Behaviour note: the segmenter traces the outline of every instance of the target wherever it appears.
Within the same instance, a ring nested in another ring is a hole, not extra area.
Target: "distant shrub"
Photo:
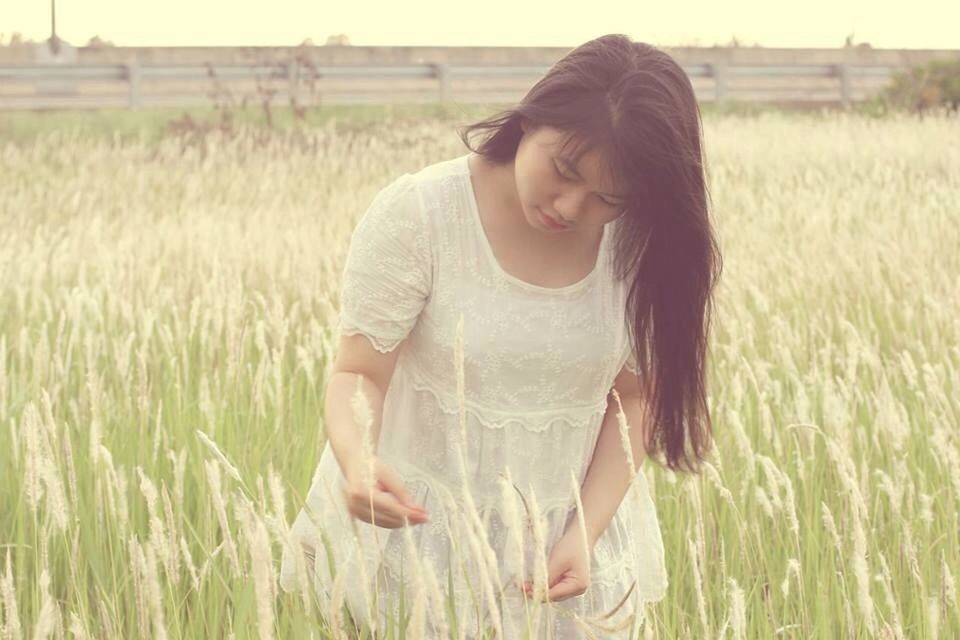
[[[915,112],[947,110],[957,112],[960,107],[960,58],[954,59],[937,59],[895,75],[890,85],[878,94],[878,99],[890,108]]]

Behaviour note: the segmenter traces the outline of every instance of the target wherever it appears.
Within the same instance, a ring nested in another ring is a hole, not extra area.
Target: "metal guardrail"
[[[109,65],[48,64],[44,65],[0,65],[0,83],[34,83],[38,96],[58,94],[50,89],[51,82],[75,88],[76,83],[103,82],[125,82],[128,86],[128,107],[143,106],[142,82],[153,79],[190,81],[206,79],[227,80],[278,80],[287,82],[287,93],[291,99],[299,95],[307,73],[314,80],[329,78],[357,80],[436,79],[438,100],[449,101],[451,94],[451,81],[456,78],[486,79],[505,78],[522,78],[539,79],[550,69],[550,65],[532,66],[483,66],[451,65],[436,63],[412,65],[356,65],[318,66],[294,60],[288,63],[248,65],[141,65],[136,63]],[[775,65],[731,65],[707,63],[681,65],[690,78],[708,78],[714,81],[714,101],[731,99],[730,80],[738,77],[769,78],[798,78],[836,79],[839,101],[845,106],[850,104],[853,78],[888,78],[905,67],[882,65],[821,64]],[[0,108],[5,95],[0,91]],[[72,95],[61,90],[59,95]]]

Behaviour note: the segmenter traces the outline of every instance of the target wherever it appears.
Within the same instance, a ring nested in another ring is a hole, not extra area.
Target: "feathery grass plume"
[[[184,479],[186,471],[187,453],[187,449],[184,445],[177,454],[168,449],[167,454],[172,466],[174,470],[174,498],[177,504],[184,505]]]
[[[439,580],[434,570],[433,565],[428,563],[425,568],[424,579],[432,604],[429,608],[431,612],[431,623],[436,634],[441,637],[446,638],[450,638],[450,631],[445,606],[446,603],[439,586]]]
[[[18,433],[17,422],[12,416],[9,420],[10,439],[11,445],[9,452],[11,459],[10,467],[20,472],[21,462],[20,457],[21,441]]]
[[[148,542],[155,550],[157,554],[164,554],[173,545],[169,542],[165,525],[159,514],[158,504],[159,500],[157,491],[153,483],[146,475],[138,464],[135,469],[140,479],[140,488],[147,504],[150,534]],[[176,570],[167,562],[166,570],[170,578]]]
[[[892,582],[892,578],[884,554],[879,550],[878,556],[881,567],[881,573],[876,576],[876,580],[881,586],[889,613],[892,620],[890,624],[894,635],[897,640],[902,640],[904,635],[899,606],[894,596]]]
[[[803,484],[807,481],[806,461],[801,452],[802,445],[799,438],[796,434],[793,434],[795,448],[793,454],[793,459],[795,474],[800,483]]]
[[[772,504],[770,504],[770,500],[767,496],[767,492],[763,490],[763,487],[758,484],[753,486],[754,496],[762,509],[772,521],[776,521],[778,516],[774,513]]]
[[[696,544],[697,556],[698,563],[701,567],[706,566],[705,537],[705,532],[702,514],[702,505],[700,492],[698,483],[695,478],[688,477],[683,480],[682,488],[690,500],[692,510],[695,516],[696,524],[693,528],[694,532],[694,540]]]
[[[225,541],[221,541],[213,551],[209,553],[199,571],[199,580],[201,583],[204,581],[212,563],[220,554],[224,548],[225,544]]]
[[[448,508],[447,517],[442,520],[447,541],[450,546],[448,556],[450,560],[450,565],[447,570],[447,592],[452,601],[454,616],[452,620],[456,627],[458,640],[465,640],[467,632],[467,621],[469,614],[474,610],[467,607],[468,603],[464,602],[463,591],[457,588],[460,584],[455,584],[453,576],[457,570],[471,578],[467,552],[463,548],[462,542],[465,537],[460,532],[464,526],[455,502],[452,502]],[[473,594],[472,581],[468,579],[467,586]],[[469,604],[474,605],[476,601],[475,597]],[[457,528],[456,534],[450,524]],[[456,567],[452,566],[455,561],[457,563]]]
[[[266,388],[266,378],[268,373],[269,361],[269,357],[266,352],[262,352],[257,360],[257,363],[251,387],[251,393],[254,403],[256,417],[260,419],[265,419],[267,411]]]
[[[210,460],[204,460],[203,463],[210,490],[210,498],[223,535],[223,544],[233,569],[233,575],[238,578],[243,576],[242,570],[236,546],[228,521],[225,502],[223,496],[220,466]]]
[[[59,435],[57,425],[53,415],[52,404],[49,394],[46,388],[40,388],[40,405],[42,409],[41,416],[41,421],[47,435],[47,443],[50,447],[51,453],[53,449],[52,442],[56,441]]]
[[[940,458],[951,484],[956,502],[960,507],[960,453],[951,440],[955,437],[942,426],[936,426],[930,438],[933,448],[933,452]]]
[[[466,539],[471,555],[480,573],[478,577],[483,596],[486,600],[489,614],[493,619],[493,625],[499,638],[503,635],[500,603],[503,597],[503,586],[499,584],[499,580],[493,581],[490,575],[496,575],[498,564],[494,551],[490,546],[485,532],[486,528],[481,520],[470,489],[466,459],[466,445],[467,441],[464,354],[464,317],[461,311],[457,322],[454,350],[454,363],[456,375],[460,437],[455,444],[461,482],[461,493],[463,497],[463,510]],[[493,582],[497,582],[498,594],[493,593]]]
[[[876,633],[876,627],[875,606],[870,591],[869,570],[866,557],[867,553],[867,542],[861,519],[855,515],[852,519],[853,545],[853,554],[850,561],[853,567],[854,575],[858,589],[858,604],[864,624],[871,634]]]
[[[118,525],[118,530],[125,534],[129,532],[129,511],[127,499],[127,478],[116,471],[110,451],[101,444],[99,459],[103,461],[106,467],[109,484],[107,492],[109,506],[113,517]]]
[[[244,490],[248,497],[252,494],[243,479],[238,469],[229,460],[212,439],[205,433],[201,430],[197,428],[196,433],[198,437],[214,455],[220,463],[229,474]]]
[[[3,631],[4,638],[8,638],[12,640],[22,640],[22,629],[19,617],[14,578],[12,568],[11,549],[7,548],[5,573],[0,581],[0,601],[2,601],[3,617],[4,622]]]
[[[25,406],[21,419],[22,426],[20,430],[25,444],[25,466],[23,482],[28,504],[34,515],[38,513],[40,501],[46,497],[46,515],[58,531],[65,531],[69,517],[63,486],[57,469],[51,441],[57,438],[56,429],[51,416],[46,422],[42,419],[39,411],[31,401]],[[47,397],[44,389],[43,394]],[[45,409],[49,410],[48,404]]]
[[[957,593],[954,578],[945,557],[945,552],[941,551],[940,582],[940,596],[944,615],[957,607]]]
[[[549,590],[547,560],[545,525],[537,500],[536,493],[532,485],[529,485],[532,531],[534,551],[533,566],[533,595],[534,601],[538,602],[546,597]]]
[[[195,591],[199,592],[200,586],[200,579],[194,562],[188,546],[184,537],[181,535],[179,539],[179,547],[183,558],[184,564],[187,568],[192,581],[193,587]]]
[[[41,461],[41,474],[46,488],[47,506],[47,513],[50,517],[50,521],[58,531],[65,531],[69,523],[70,517],[64,493],[63,484],[53,456],[45,456]]]
[[[414,591],[417,598],[421,598],[424,594],[426,587],[424,580],[425,563],[418,551],[418,546],[414,539],[413,526],[405,523],[400,532],[403,538],[405,550],[405,559],[409,557],[410,563],[405,562],[404,570],[405,574],[400,586],[406,594],[408,584],[412,582],[414,586]],[[412,627],[408,632],[416,635],[422,636],[424,632],[423,628]],[[417,624],[425,624],[422,619]],[[407,579],[411,576],[413,580]],[[415,633],[413,629],[418,629]],[[403,550],[400,555],[403,556]]]
[[[250,557],[257,613],[257,629],[261,640],[274,638],[274,604],[276,596],[275,581],[269,537],[264,524],[252,505],[242,500],[237,500],[236,505],[243,510],[244,516],[241,521]]]
[[[463,500],[463,506],[462,513],[464,517],[462,530],[470,551],[470,558],[475,562],[474,566],[479,572],[477,578],[481,592],[481,597],[486,600],[487,610],[484,612],[492,617],[492,621],[498,637],[503,637],[500,602],[503,596],[502,585],[497,584],[499,593],[493,593],[494,583],[500,582],[492,577],[497,574],[498,563],[495,554],[487,539],[485,521],[481,519],[468,483],[464,482],[461,487]]]
[[[314,604],[318,604],[316,589],[311,585],[316,583],[316,576],[323,575],[322,571],[329,571],[329,576],[334,576],[338,572],[331,543],[326,531],[313,519],[313,515],[309,508],[305,512],[313,525],[320,534],[320,546],[325,550],[322,555],[318,549],[294,536],[291,529],[289,535],[284,539],[285,543],[299,545],[299,549],[293,553],[295,574],[297,587],[303,600],[309,603],[304,606],[306,611],[311,611]],[[325,568],[321,563],[325,558],[327,564]]]
[[[743,591],[733,577],[727,577],[730,604],[728,618],[733,634],[733,639],[744,639],[746,632],[746,618],[744,596]]]
[[[152,453],[151,458],[155,460],[159,459],[159,455],[161,444],[169,439],[166,433],[166,426],[162,419],[162,404],[158,404],[156,416],[152,433]],[[149,414],[149,400],[146,389],[142,389],[139,396],[140,412],[143,416]],[[140,367],[145,370],[146,366],[144,361]],[[145,379],[147,377],[145,372],[141,374]]]
[[[820,501],[821,511],[824,527],[830,537],[832,544],[837,551],[841,553],[843,551],[841,542],[837,527],[831,511],[828,505],[824,501]]]
[[[584,635],[583,637],[589,640],[599,640],[598,636],[594,632],[590,623],[580,616],[578,616],[575,612],[571,612],[573,618],[579,629]]]
[[[344,582],[346,575],[344,572],[338,572],[334,577],[331,588],[330,607],[326,614],[326,618],[334,640],[347,640],[348,636],[343,628],[344,623],[343,616],[343,608],[345,599]]]
[[[703,637],[709,637],[712,635],[706,608],[706,601],[704,593],[703,575],[699,560],[699,556],[696,545],[689,535],[687,536],[688,552],[694,577],[693,582],[698,614],[700,620]]]
[[[256,486],[257,490],[256,497],[256,501],[249,500],[251,508],[256,508],[263,512],[266,512],[268,508],[267,491],[264,482],[263,474],[257,473],[256,476]],[[237,500],[244,500],[246,497],[238,493]]]
[[[132,580],[134,588],[134,598],[138,629],[145,630],[149,628],[150,618],[150,613],[148,609],[145,583],[147,571],[146,562],[142,549],[135,535],[131,535],[128,540],[128,548]]]
[[[796,511],[796,505],[792,482],[786,473],[780,472],[780,480],[784,493],[784,497],[782,502],[789,529],[793,533],[795,545],[799,552],[800,542],[799,520]]]
[[[374,417],[369,401],[363,391],[363,376],[356,376],[356,388],[350,399],[350,405],[355,425],[361,430],[361,453],[364,463],[362,477],[366,483],[372,484],[375,476],[375,468],[374,451],[375,445],[372,441],[372,432]],[[371,514],[373,512],[372,494],[371,496]]]
[[[636,578],[631,584],[619,601],[611,610],[594,617],[587,618],[588,622],[595,623],[601,622],[611,617],[617,613],[629,599],[637,584]],[[643,603],[638,603],[641,608]]]
[[[270,499],[270,505],[272,509],[271,519],[274,523],[286,525],[285,504],[285,494],[281,478],[274,468],[272,461],[268,464],[267,477],[267,484],[269,489]]]
[[[20,432],[23,436],[24,448],[24,469],[22,482],[27,504],[34,515],[38,513],[40,504],[44,494],[44,487],[41,469],[44,457],[41,448],[40,439],[39,418],[33,403],[28,402],[21,415],[21,427]]]
[[[376,464],[372,434],[374,413],[367,398],[362,389],[362,376],[357,376],[356,388],[350,399],[350,405],[355,425],[359,427],[361,434],[361,455],[363,462],[361,469],[361,477],[370,488],[368,505],[371,513],[371,531],[377,549],[383,549],[380,540],[382,526],[377,525],[373,497]],[[368,620],[370,620],[371,631],[375,634],[378,632],[381,588],[379,571],[374,571],[371,579],[367,570],[367,562],[361,561],[359,565]],[[359,545],[363,538],[360,534],[357,519],[350,517],[350,525],[355,539]],[[365,550],[357,548],[361,558],[365,558]],[[367,585],[371,585],[372,579],[372,588],[368,590]],[[383,558],[377,558],[378,565]]]
[[[633,449],[630,436],[630,431],[633,426],[628,424],[621,400],[620,395],[615,388],[610,390],[618,406],[616,416],[620,438],[621,447],[626,455],[630,471],[630,483],[633,483],[637,474],[638,468],[634,458]],[[642,434],[643,430],[642,425],[635,425],[635,428]]]
[[[924,582],[911,527],[908,520],[901,520],[901,530],[902,538],[901,549],[906,557],[909,569],[916,583],[920,593],[927,593],[926,587]]]
[[[83,621],[80,618],[75,612],[71,611],[69,614],[70,624],[69,628],[74,640],[85,640],[88,636],[85,630]]]
[[[915,510],[917,499],[917,484],[913,479],[911,475],[911,469],[909,468],[905,458],[894,460],[893,483],[901,497],[901,502],[906,502],[908,514],[912,518],[916,516]]]
[[[780,496],[780,488],[781,484],[780,477],[780,473],[772,459],[762,454],[757,454],[756,458],[760,463],[761,467],[764,471],[764,475],[766,479],[766,486],[767,494],[777,512],[782,512],[785,508]]]
[[[927,596],[925,611],[926,616],[928,637],[932,640],[939,640],[940,616],[940,608],[937,596]]]
[[[802,584],[801,579],[801,569],[799,560],[795,558],[789,558],[783,580],[780,586],[783,596],[785,600],[789,598],[789,592],[791,574],[797,582],[799,587]]]
[[[853,474],[852,461],[842,446],[842,442],[834,438],[825,438],[826,451],[837,470],[837,475],[850,500],[853,547],[851,562],[858,590],[857,601],[864,624],[871,633],[876,633],[876,625],[875,606],[870,591],[869,569],[867,562],[867,543],[864,524],[869,515],[859,486]]]
[[[427,629],[426,622],[426,615],[427,597],[425,593],[422,589],[418,589],[415,593],[414,600],[410,610],[409,619],[404,633],[409,635],[413,638],[425,638]]]
[[[512,478],[512,471],[508,465],[504,472],[500,472],[498,481],[501,492],[501,501],[505,520],[507,527],[506,543],[504,553],[506,562],[513,564],[515,582],[521,581],[526,573],[525,550],[525,538],[526,522],[519,512],[516,502],[516,493],[520,493]]]
[[[48,569],[45,565],[42,569],[39,581],[39,587],[41,595],[41,604],[33,637],[38,640],[42,640],[47,638],[56,630],[60,627],[60,609],[58,603],[50,594],[50,578]]]
[[[911,433],[908,414],[902,403],[897,400],[890,387],[888,377],[881,371],[879,382],[879,389],[875,392],[873,405],[874,413],[873,423],[886,435],[886,443],[893,451],[901,452]]]
[[[581,486],[577,476],[573,469],[569,469],[570,475],[571,491],[575,501],[575,515],[582,542],[582,549],[584,556],[590,565],[593,556],[591,546],[589,542],[583,507],[581,491]],[[595,615],[595,611],[592,608],[585,613],[589,616]]]
[[[655,640],[655,634],[652,623],[647,622],[643,626],[644,640]]]
[[[905,349],[898,353],[901,367],[900,370],[903,374],[910,390],[915,392],[919,391],[918,378],[918,370],[909,352]]]
[[[298,572],[306,567],[293,546],[298,543],[292,538],[292,531],[286,520],[285,496],[281,478],[274,468],[271,461],[268,468],[268,484],[271,498],[272,516],[267,516],[267,521],[274,531],[274,535],[290,550],[291,556],[295,558],[295,567]],[[311,611],[311,601],[308,589],[306,573],[304,570],[302,580],[298,574],[298,579],[301,583],[300,595],[302,600],[304,611]]]
[[[724,484],[716,467],[708,460],[704,460],[703,465],[706,477],[714,487],[720,495],[730,506],[739,519],[740,515],[734,500],[732,494]]]
[[[736,530],[738,541],[742,548],[746,548],[745,531],[743,517],[739,509],[736,505],[732,494],[723,482],[718,469],[708,461],[703,461],[704,474],[725,501],[730,506],[736,517],[734,521],[736,526]]]
[[[739,492],[742,502],[747,488],[752,485],[756,466],[755,456],[756,456],[739,413],[732,408],[727,411],[727,421],[730,427],[730,432],[733,437],[736,444],[743,463],[743,469],[746,469],[748,473],[743,476]],[[672,473],[667,476],[668,482],[676,476]]]
[[[294,376],[302,370],[307,379],[308,386],[312,388],[316,383],[316,375],[314,367],[314,356],[306,349],[301,345],[295,345],[295,354],[296,366],[293,373]]]
[[[774,429],[774,419],[768,402],[761,402],[758,407],[759,415],[759,422],[761,430],[761,434],[764,442],[772,443],[775,456],[779,459],[784,459],[784,447],[780,429]],[[758,397],[763,398],[767,395],[765,393]]]
[[[157,557],[154,546],[148,543],[144,545],[145,553],[145,565],[146,569],[144,582],[146,595],[152,622],[152,637],[163,640],[167,637],[162,598],[162,588],[160,580]]]
[[[198,393],[197,406],[201,414],[205,420],[205,427],[210,433],[215,434],[217,425],[216,413],[210,391],[209,378],[208,374],[203,374],[200,379]]]
[[[312,589],[311,584],[310,565],[315,572],[320,561],[315,549],[303,542],[300,536],[296,535],[288,525],[283,529],[275,533],[280,542],[285,554],[290,558],[294,568],[295,590],[299,594],[304,612],[311,612],[314,601],[311,596]]]
[[[69,497],[68,504],[77,505],[79,501],[78,496],[78,490],[76,470],[75,466],[71,441],[69,425],[67,425],[61,438],[59,439],[63,456],[63,465],[66,469],[64,474],[66,478]]]
[[[887,495],[892,514],[898,520],[902,518],[901,510],[902,490],[895,487],[890,476],[881,469],[874,469],[874,473],[879,479],[876,484],[879,491]]]
[[[585,619],[579,619],[584,623],[588,624],[590,628],[598,630],[607,633],[616,633],[632,627],[637,619],[637,612],[631,611],[618,621],[606,621],[603,617],[589,620]]]
[[[160,493],[164,515],[167,545],[164,557],[164,568],[174,587],[179,586],[181,577],[179,559],[180,554],[177,543],[177,538],[181,536],[174,514],[170,496],[165,483],[162,483]]]

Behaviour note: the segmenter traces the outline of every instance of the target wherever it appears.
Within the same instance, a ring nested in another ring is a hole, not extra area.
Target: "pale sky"
[[[315,45],[322,45],[330,34],[346,34],[353,45],[526,46],[572,47],[605,33],[623,33],[632,38],[660,46],[727,44],[734,35],[743,45],[757,44],[768,47],[840,47],[851,33],[855,43],[868,42],[875,48],[909,48],[960,49],[960,3],[956,0],[923,0],[888,2],[873,0],[810,0],[802,3],[767,0],[689,1],[587,0],[567,6],[555,0],[478,0],[469,5],[449,0],[366,1],[332,0],[323,1],[273,0],[262,2],[235,0],[57,0],[57,34],[78,47],[95,35],[121,46],[168,46],[203,45],[293,46],[310,37]],[[15,31],[27,39],[42,40],[50,36],[50,2],[46,0],[0,0],[0,42],[6,43]]]

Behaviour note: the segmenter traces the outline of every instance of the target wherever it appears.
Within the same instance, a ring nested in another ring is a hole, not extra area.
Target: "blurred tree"
[[[325,46],[349,46],[350,44],[347,34],[340,34],[335,34],[328,36],[326,41]]]

